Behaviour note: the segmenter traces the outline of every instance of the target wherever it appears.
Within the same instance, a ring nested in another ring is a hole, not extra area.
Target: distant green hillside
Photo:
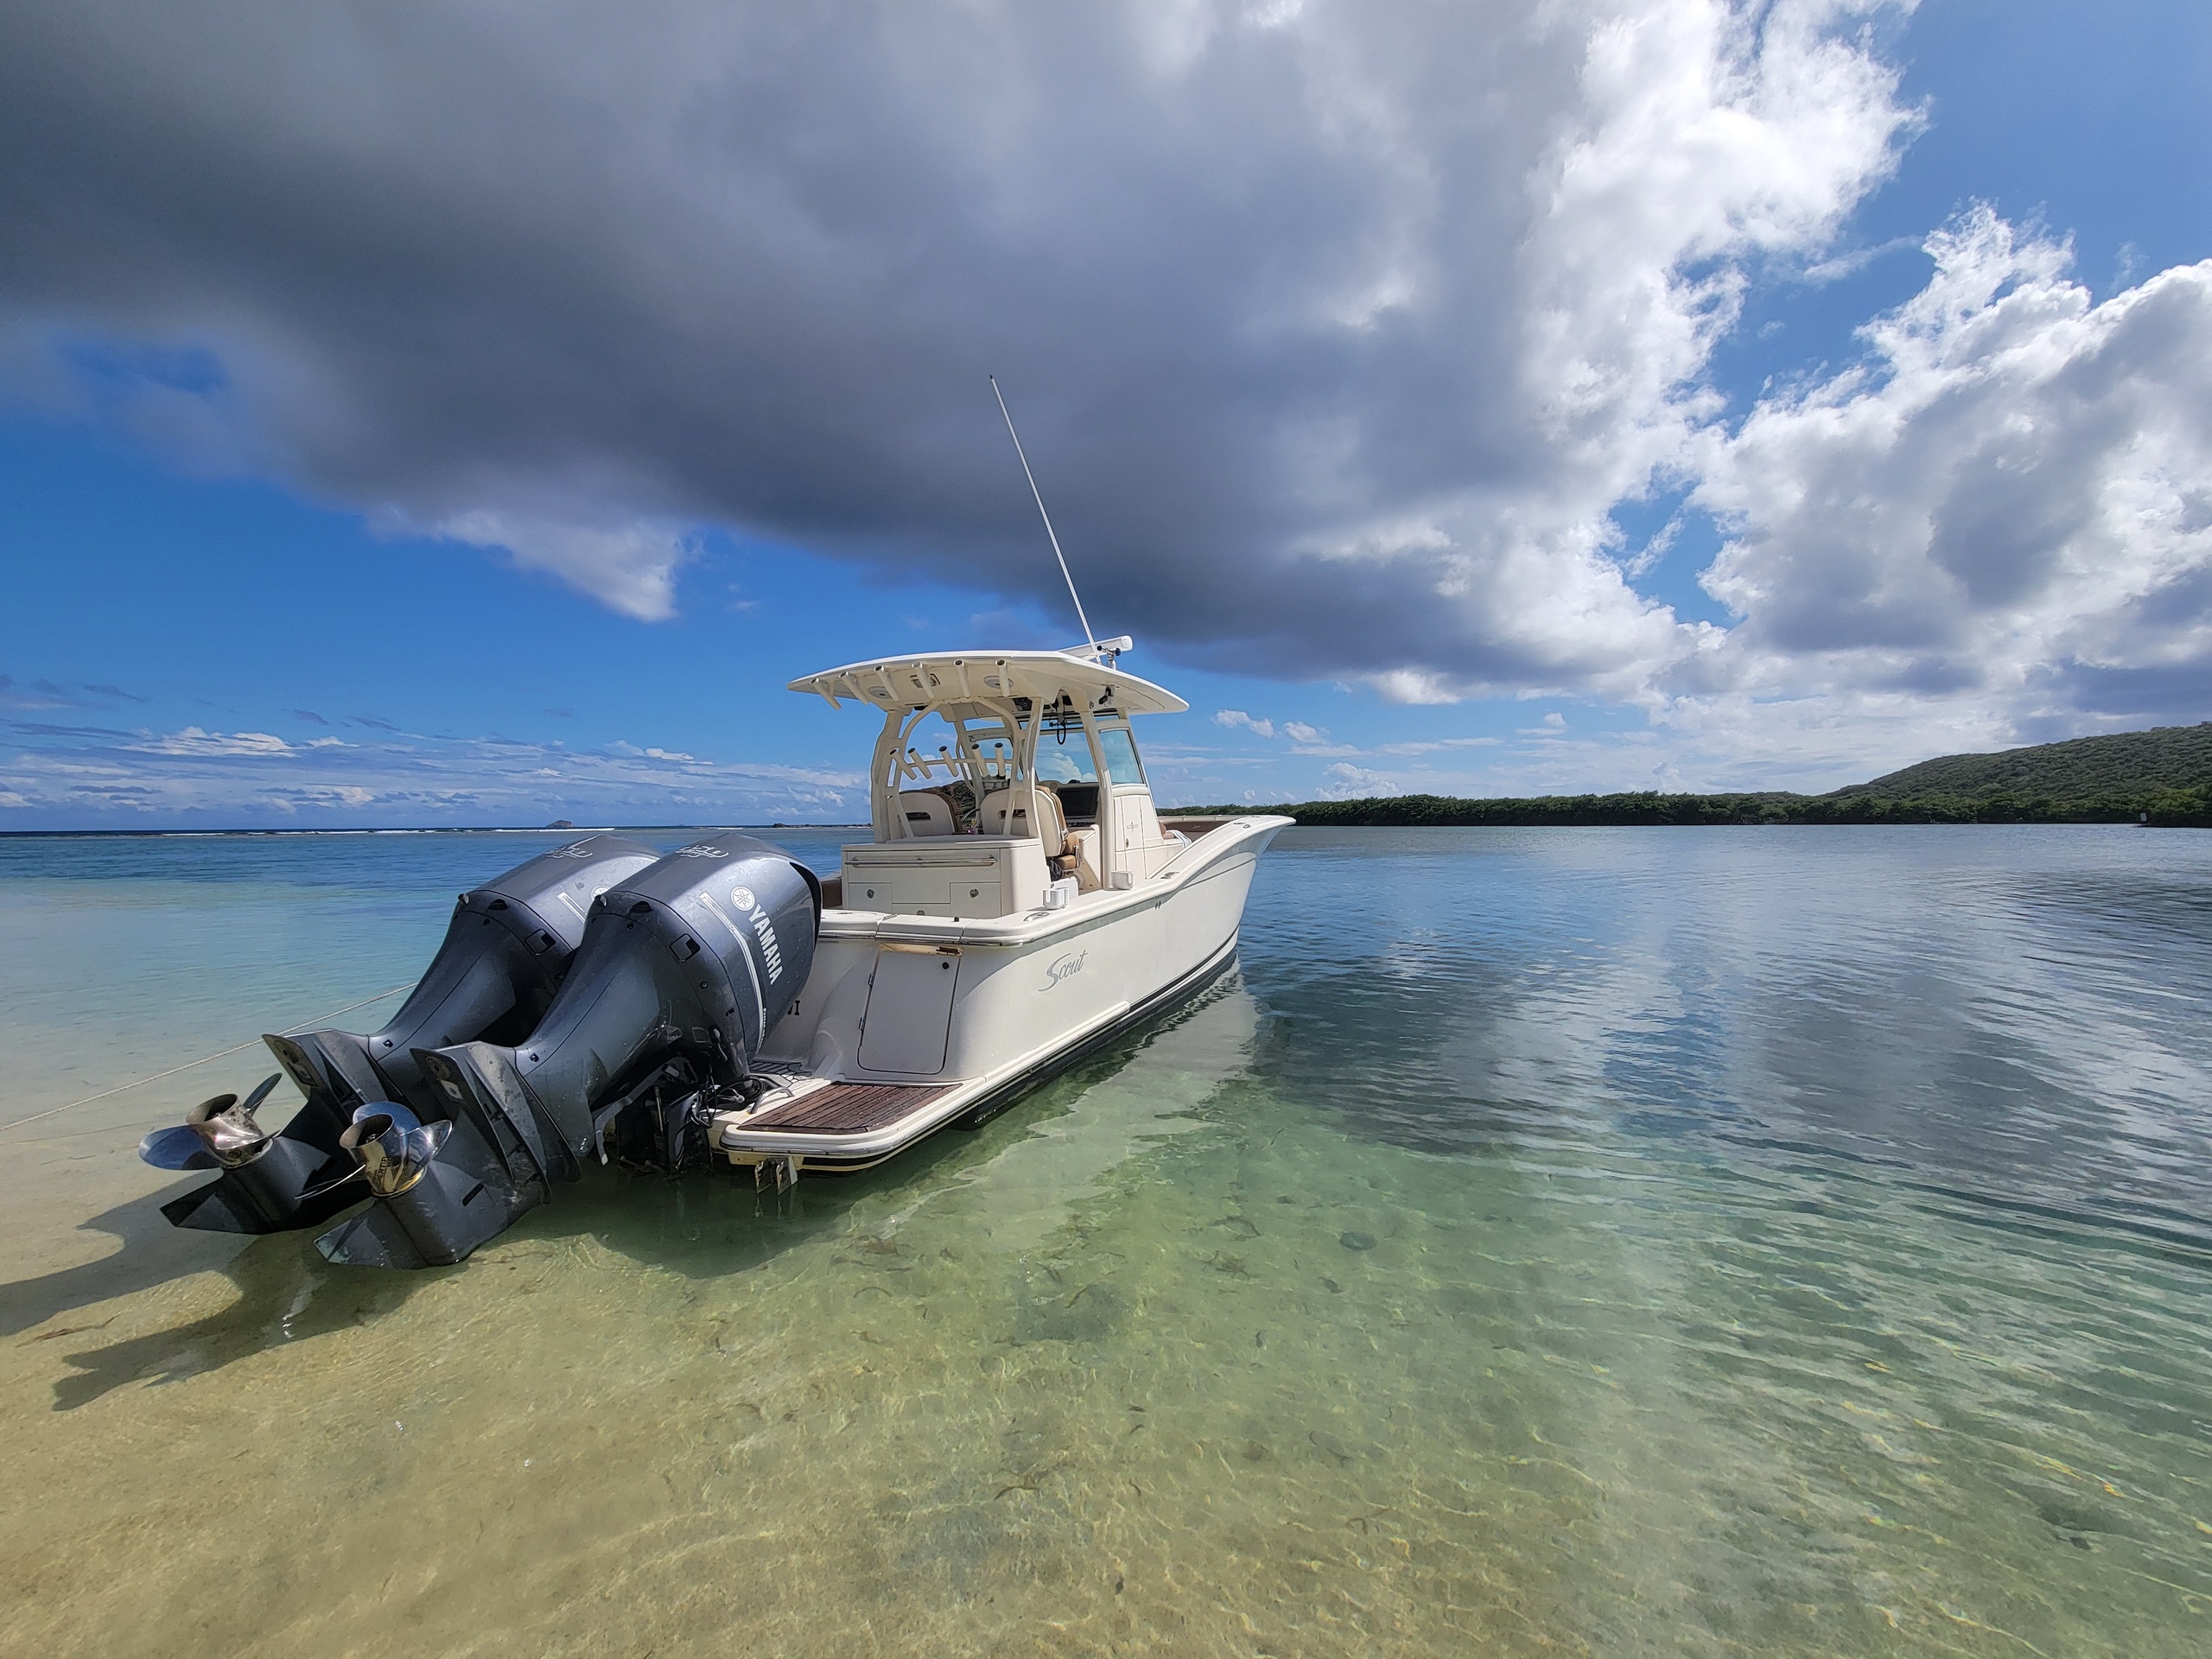
[[[1834,792],[1835,797],[1869,796],[1896,800],[1929,798],[1974,798],[2005,794],[2024,799],[2083,800],[2119,797],[2153,789],[2191,789],[2212,783],[2212,721],[2194,726],[2165,728],[2032,746],[1996,753],[1942,756]]]
[[[1670,825],[2147,823],[2161,826],[2212,827],[2212,785],[2188,790],[2135,790],[2084,798],[2026,798],[2003,792],[1986,797],[1834,795],[1817,798],[1785,794],[1663,794],[1654,792],[1516,798],[1466,798],[1419,795],[1262,805],[1247,804],[1164,808],[1162,820],[1268,813],[1288,816],[1302,825],[1319,827],[1493,827]]]
[[[1353,827],[1978,823],[2148,823],[2155,825],[2212,827],[2212,722],[2047,744],[1989,754],[1945,756],[1818,798],[1777,792],[1696,795],[1649,792],[1547,798],[1471,799],[1417,795],[1259,806],[1250,804],[1166,809],[1188,815],[1271,812],[1288,815],[1304,825]]]

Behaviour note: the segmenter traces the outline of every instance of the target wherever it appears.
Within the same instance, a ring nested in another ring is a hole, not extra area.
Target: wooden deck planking
[[[769,1110],[734,1127],[740,1130],[770,1129],[790,1132],[852,1133],[874,1129],[893,1123],[951,1090],[956,1086],[848,1084],[836,1084]]]

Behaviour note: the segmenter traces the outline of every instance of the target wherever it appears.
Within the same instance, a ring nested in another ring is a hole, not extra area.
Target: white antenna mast
[[[1064,555],[1062,551],[1001,391],[993,374],[988,378],[1036,502],[1082,625],[1093,658],[1098,658],[1099,648],[1089,624]]]

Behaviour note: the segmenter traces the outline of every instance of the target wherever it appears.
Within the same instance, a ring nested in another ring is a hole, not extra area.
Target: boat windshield
[[[1131,734],[1126,727],[1108,727],[1098,731],[1099,741],[1111,781],[1118,785],[1143,785],[1146,781]]]
[[[1037,747],[1036,774],[1041,782],[1096,784],[1096,775],[1087,736],[1078,721],[1057,729],[1049,722]]]
[[[1109,706],[1084,710],[1063,696],[1040,710],[1020,696],[1007,701],[938,702],[889,709],[878,746],[872,792],[879,840],[981,833],[992,817],[987,801],[1000,791],[1035,786],[1053,795],[1058,816],[1071,830],[1096,823],[1109,786],[1145,788],[1147,779],[1124,713]]]

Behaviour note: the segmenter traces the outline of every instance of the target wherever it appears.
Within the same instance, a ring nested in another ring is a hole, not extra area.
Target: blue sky
[[[1181,691],[1193,710],[1143,732],[1157,790],[1169,802],[1265,801],[1429,787],[1482,795],[1560,789],[1834,787],[1934,753],[2210,716],[2201,576],[2212,558],[2188,482],[2209,426],[2202,378],[2184,371],[2212,248],[2212,10],[2186,4],[1809,6],[1796,46],[1778,6],[1760,40],[1711,48],[1738,84],[1707,86],[1708,5],[1597,6],[1585,34],[1547,47],[1557,91],[1470,139],[1449,122],[1456,51],[1481,82],[1474,44],[1439,41],[1416,92],[1370,72],[1410,112],[1351,159],[1303,130],[1317,95],[1287,101],[1244,15],[1201,25],[1134,8],[1129,86],[1065,114],[1083,138],[1039,178],[992,152],[930,175],[949,194],[934,217],[890,201],[881,176],[912,129],[957,154],[927,88],[827,179],[748,129],[730,153],[814,195],[812,231],[754,211],[676,264],[789,260],[834,224],[836,264],[946,264],[802,315],[805,282],[690,346],[647,257],[613,305],[599,276],[525,292],[494,261],[624,234],[542,201],[534,160],[481,184],[505,217],[480,259],[429,231],[388,276],[315,264],[312,205],[265,221],[150,170],[25,182],[35,156],[204,140],[257,202],[255,137],[213,139],[217,83],[181,71],[153,115],[118,116],[124,74],[41,41],[82,95],[0,128],[37,257],[0,262],[1,828],[849,820],[868,722],[781,689],[800,672],[908,649],[1067,643],[1077,632],[982,375],[1000,372],[1096,623],[1140,636],[1128,665]],[[1213,182],[1239,194],[1208,263],[1241,273],[1214,293],[1180,259],[1205,206],[1114,207],[1176,155],[1149,152],[1163,85],[1250,99],[1286,129]],[[1007,287],[1017,328],[969,303],[961,273],[1050,244],[1060,189],[1112,215],[1109,284],[1038,300],[1049,264]],[[1370,197],[1362,166],[1416,204],[1368,234],[1397,249],[1349,276],[1317,253]],[[1615,111],[1677,125],[1691,170],[1641,181],[1605,137]],[[1294,5],[1263,22],[1313,33],[1304,72],[1421,47],[1417,20],[1351,41]],[[465,129],[353,181],[398,223],[442,188],[433,162]],[[1486,230],[1590,290],[1585,314],[1486,267]],[[1324,292],[1332,320],[1212,359],[1213,341]],[[1668,188],[1725,230],[1669,241],[1641,205]],[[785,333],[842,340],[851,323],[884,331],[873,349],[775,361]],[[1618,383],[1555,435],[1549,373]],[[982,240],[940,254],[978,178],[999,189]],[[2089,415],[2069,386],[2123,359],[2132,379]],[[422,68],[435,42],[412,41],[359,68],[364,83]],[[858,99],[868,64],[827,49],[804,61]],[[1796,144],[1809,185],[1775,181],[1744,159]],[[1058,42],[1023,44],[1039,99],[1053,88]],[[447,337],[499,348],[442,383]],[[2133,513],[2084,528],[2067,493]],[[1304,256],[1311,291],[1284,300],[1274,271]],[[1942,489],[1907,463],[1957,444]],[[1820,511],[1808,479],[1881,512]],[[2018,459],[2019,410],[2057,447]],[[340,112],[315,129],[325,142],[371,145]],[[1550,219],[1518,219],[1535,179],[1554,191]],[[527,116],[550,96],[525,76],[511,95]],[[632,89],[607,85],[597,105],[619,122]],[[702,22],[696,51],[747,54]],[[256,73],[295,79],[280,40]],[[1424,444],[1497,417],[1498,436]],[[1576,354],[1541,355],[1557,315]],[[1732,140],[1714,111],[1770,128]],[[533,384],[541,355],[583,365]]]

